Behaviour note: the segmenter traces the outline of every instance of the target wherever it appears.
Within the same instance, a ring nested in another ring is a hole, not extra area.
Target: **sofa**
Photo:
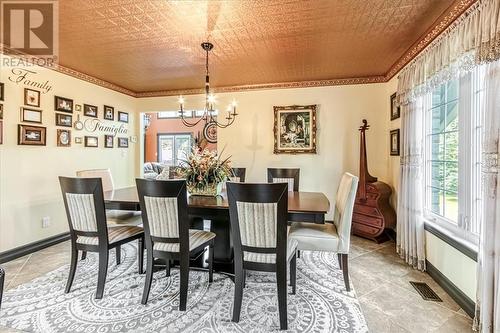
[[[156,178],[163,170],[165,166],[163,164],[156,162],[148,162],[144,163],[144,178],[147,179],[156,179]]]

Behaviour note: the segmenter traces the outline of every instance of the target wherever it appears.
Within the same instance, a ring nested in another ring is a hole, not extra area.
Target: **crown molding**
[[[316,87],[365,84],[378,83],[383,83],[387,82],[391,79],[426,48],[433,41],[474,4],[480,0],[460,0],[450,7],[451,9],[440,17],[432,28],[406,51],[405,54],[396,61],[385,75],[354,78],[343,78],[318,80],[256,84],[219,87],[214,89],[217,93],[275,89],[305,88]],[[201,88],[137,92],[62,65],[56,63],[56,67],[41,66],[60,73],[65,74],[84,81],[93,84],[137,98],[201,94],[205,91]],[[3,44],[0,44],[0,53],[9,56],[22,59],[35,58],[32,56],[20,53]]]

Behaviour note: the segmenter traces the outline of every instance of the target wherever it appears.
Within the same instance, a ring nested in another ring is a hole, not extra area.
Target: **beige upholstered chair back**
[[[95,207],[93,194],[88,194],[66,193],[66,198],[70,217],[70,221],[74,230],[78,231],[91,232],[98,232],[97,223]]]
[[[274,248],[276,247],[277,234],[277,203],[263,203],[241,202],[237,202],[237,206],[241,243],[242,245],[251,247]]]
[[[232,177],[228,177],[228,181],[235,182],[239,183],[240,181],[241,183],[240,178],[241,177],[235,176],[230,176]]]
[[[351,230],[353,209],[356,196],[358,181],[359,178],[349,173],[344,173],[338,188],[335,204],[335,211],[334,220],[339,238],[339,253],[348,253],[350,242],[350,234]]]
[[[114,185],[112,175],[110,169],[92,169],[90,170],[81,170],[76,172],[77,177],[84,178],[101,178],[102,182],[103,190],[104,192],[108,191],[112,191],[114,189]]]
[[[151,236],[155,237],[174,238],[179,238],[178,206],[177,199],[176,197],[153,197],[145,196],[144,198]]]
[[[294,178],[273,178],[273,183],[287,183],[288,185],[288,190],[289,192],[293,192],[294,190]]]

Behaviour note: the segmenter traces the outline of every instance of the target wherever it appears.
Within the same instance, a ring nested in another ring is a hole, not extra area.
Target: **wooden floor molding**
[[[68,232],[60,234],[31,243],[0,253],[0,264],[3,263],[14,260],[21,257],[38,251],[70,239],[70,234]]]

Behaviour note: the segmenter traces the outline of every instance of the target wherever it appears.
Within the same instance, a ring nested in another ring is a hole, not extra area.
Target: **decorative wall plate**
[[[217,143],[217,126],[215,122],[210,122],[204,125],[203,134],[206,139],[209,143]]]

